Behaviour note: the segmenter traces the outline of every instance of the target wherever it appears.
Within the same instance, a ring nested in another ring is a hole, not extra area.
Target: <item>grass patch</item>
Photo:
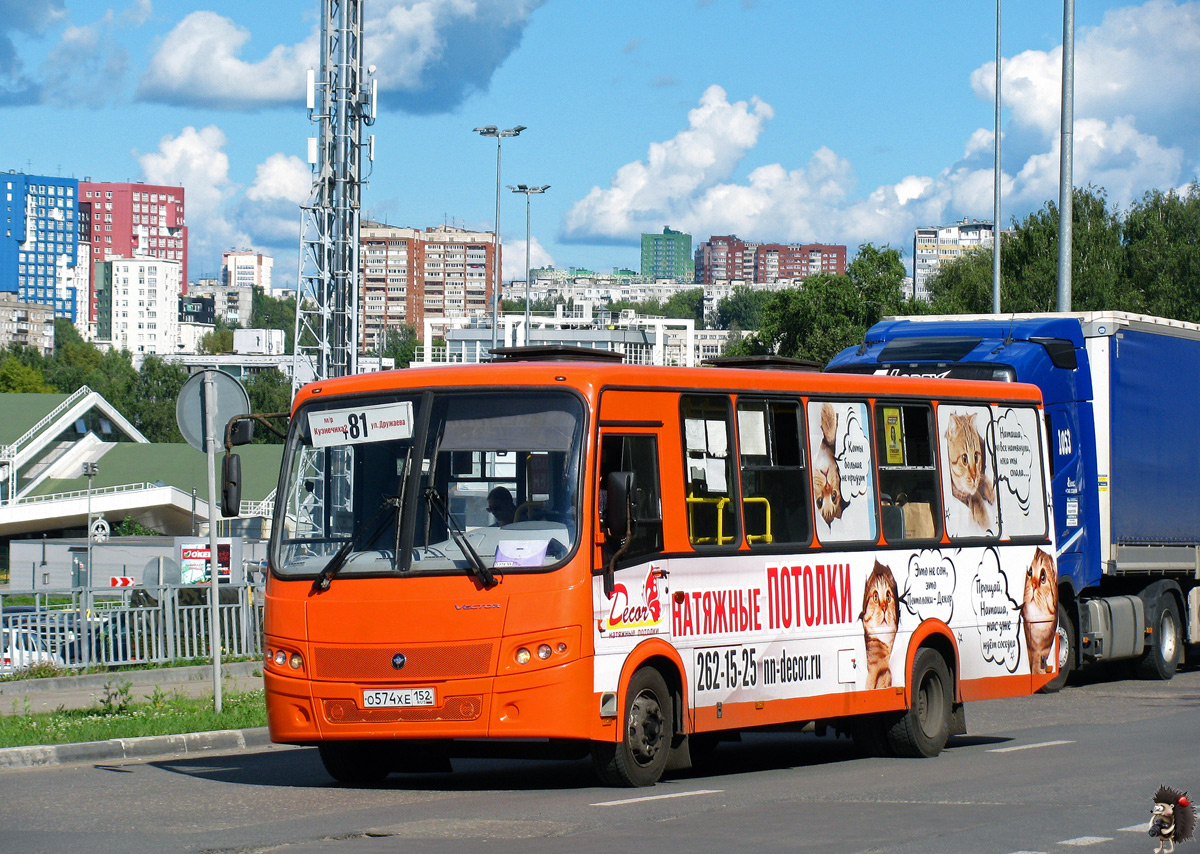
[[[52,677],[167,669],[188,666],[212,666],[212,660],[208,658],[193,658],[189,659],[177,659],[165,662],[155,662],[108,666],[102,665],[93,665],[88,667],[64,668],[45,662],[40,662],[20,669],[0,677],[0,683]],[[222,656],[222,665],[251,661],[260,661],[259,656],[244,656],[226,657]]]
[[[158,689],[143,702],[130,702],[130,683],[115,681],[106,685],[100,704],[87,709],[71,710],[61,709],[48,713],[33,713],[21,708],[21,700],[14,700],[11,713],[0,716],[0,748],[85,742],[112,739],[267,726],[264,691],[223,693],[222,714],[215,714],[212,698],[193,698]]]

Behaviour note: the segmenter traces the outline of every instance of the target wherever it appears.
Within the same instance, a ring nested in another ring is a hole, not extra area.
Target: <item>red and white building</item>
[[[140,183],[93,182],[86,180],[79,183],[78,198],[82,218],[86,217],[90,230],[85,238],[92,244],[92,264],[114,258],[150,257],[178,262],[181,266],[181,282],[187,282],[188,231],[185,216],[184,188]],[[97,301],[93,290],[88,315],[89,320],[96,321]]]

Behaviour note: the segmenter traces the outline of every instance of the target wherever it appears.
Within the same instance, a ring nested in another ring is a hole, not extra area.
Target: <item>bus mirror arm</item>
[[[629,547],[636,522],[633,501],[636,494],[635,477],[634,472],[613,472],[608,475],[605,512],[606,516],[606,536],[615,540],[620,533],[620,546],[614,553],[604,571],[603,579],[605,596],[611,598],[614,592],[616,563]]]

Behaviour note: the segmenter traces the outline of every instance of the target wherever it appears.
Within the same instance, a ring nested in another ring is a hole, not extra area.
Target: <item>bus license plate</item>
[[[363,691],[363,708],[392,708],[415,707],[430,707],[436,705],[436,697],[434,688],[412,688],[408,689],[379,689]]]

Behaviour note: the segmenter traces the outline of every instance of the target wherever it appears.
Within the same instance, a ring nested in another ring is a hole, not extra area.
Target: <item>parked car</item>
[[[62,668],[66,666],[62,656],[50,651],[41,637],[34,632],[27,629],[12,627],[2,627],[0,631],[0,676],[9,675],[36,664],[48,664]]]

